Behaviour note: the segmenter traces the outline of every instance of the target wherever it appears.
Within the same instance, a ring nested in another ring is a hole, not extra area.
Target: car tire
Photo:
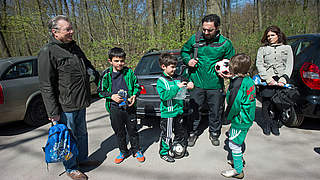
[[[300,124],[302,124],[304,120],[304,116],[301,114],[297,114],[296,110],[293,108],[292,107],[291,113],[289,119],[285,122],[284,123],[286,126],[291,127],[298,127],[302,125]]]
[[[26,115],[24,119],[24,122],[27,124],[31,126],[40,126],[45,124],[49,122],[45,107],[41,96],[36,96],[29,104]]]

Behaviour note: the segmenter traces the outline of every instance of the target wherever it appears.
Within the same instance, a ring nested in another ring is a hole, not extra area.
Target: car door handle
[[[153,83],[150,85],[155,86],[157,85],[157,83]]]

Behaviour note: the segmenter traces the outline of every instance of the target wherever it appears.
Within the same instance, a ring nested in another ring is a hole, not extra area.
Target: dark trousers
[[[127,147],[126,138],[126,131],[128,132],[130,144],[131,144],[131,152],[134,154],[140,149],[139,144],[139,135],[138,135],[136,126],[137,124],[135,113],[135,112],[132,107],[126,110],[124,109],[112,108],[110,109],[110,113],[111,125],[115,133],[120,151],[124,154],[128,154],[130,153]]]
[[[178,117],[170,118],[161,118],[160,125],[161,132],[160,139],[161,137],[160,144],[160,149],[159,151],[160,155],[167,155],[172,145],[172,136],[174,133],[174,139],[173,141],[181,144],[182,146],[187,147],[187,141],[188,135],[186,129],[183,127],[182,122],[182,116],[180,115],[176,116]]]
[[[191,129],[190,133],[194,133],[198,135],[202,134],[201,125],[203,122],[200,121],[204,121],[204,118],[201,118],[201,112],[203,112],[204,106],[204,105],[208,105],[208,123],[210,136],[217,137],[219,137],[221,133],[222,121],[222,114],[224,110],[224,101],[223,90],[221,89],[204,89],[196,87],[191,91],[190,98],[190,108],[192,109],[192,113],[188,124],[192,126]]]

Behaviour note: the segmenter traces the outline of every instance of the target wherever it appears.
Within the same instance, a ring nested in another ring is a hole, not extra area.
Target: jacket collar
[[[174,78],[178,77],[176,76],[178,75],[174,74],[173,77],[171,77],[167,75],[163,72],[161,75],[161,77],[163,77],[167,80],[171,81],[175,79]]]
[[[63,48],[68,48],[73,47],[76,43],[74,40],[68,43],[65,43],[59,40],[58,40],[51,35],[50,36],[49,43],[52,44],[58,45],[59,46]]]

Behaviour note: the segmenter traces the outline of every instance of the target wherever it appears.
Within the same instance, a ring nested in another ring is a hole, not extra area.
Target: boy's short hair
[[[124,50],[123,49],[118,47],[113,47],[115,48],[110,49],[108,53],[109,58],[111,61],[113,57],[118,57],[126,59],[124,58],[126,58],[126,54]]]
[[[243,53],[239,53],[241,54],[237,54],[232,57],[229,64],[229,69],[232,74],[240,76],[246,76],[249,70],[251,65],[251,60],[250,56],[247,55]]]
[[[171,65],[174,64],[172,65],[177,65],[178,61],[176,57],[168,53],[162,53],[161,55],[160,53],[159,62],[160,66],[165,65],[166,67]]]

